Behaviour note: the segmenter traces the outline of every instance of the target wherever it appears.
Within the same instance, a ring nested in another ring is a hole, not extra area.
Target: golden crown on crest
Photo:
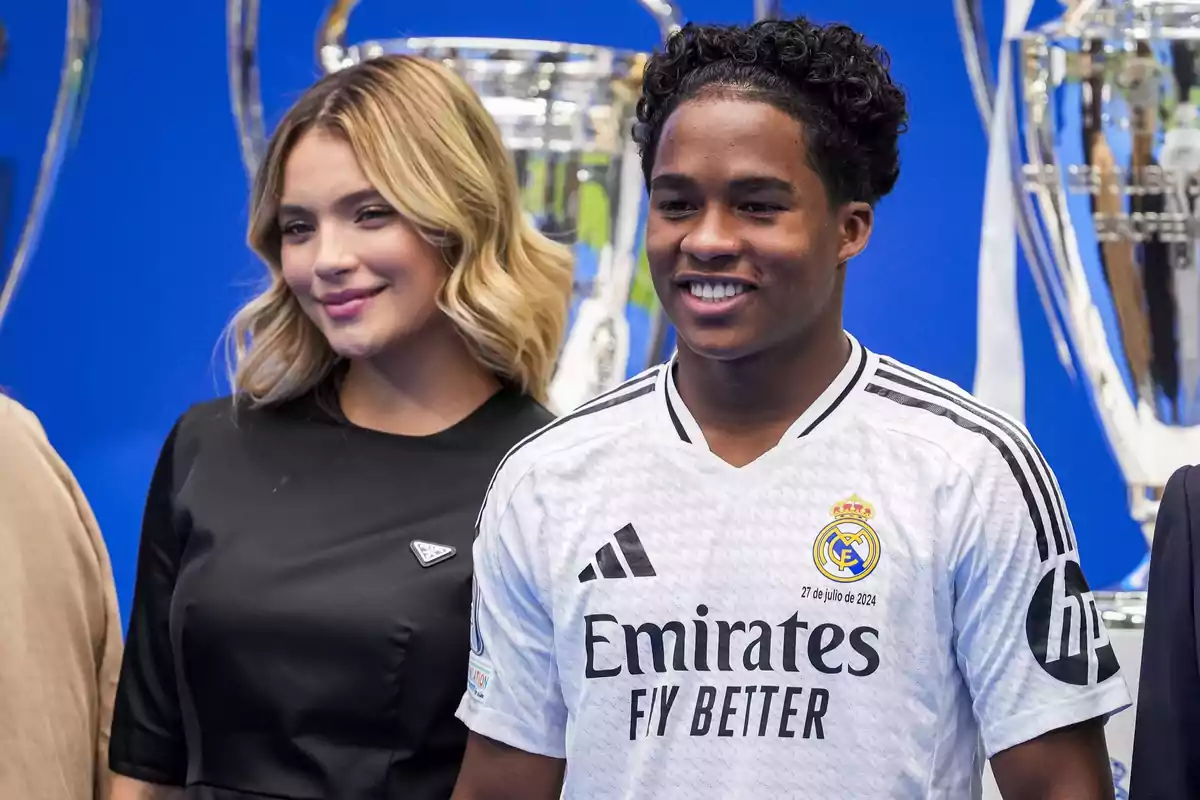
[[[841,501],[832,507],[831,512],[832,516],[838,519],[853,519],[861,521],[869,520],[873,516],[874,512],[872,505],[856,495],[852,495],[851,497]]]

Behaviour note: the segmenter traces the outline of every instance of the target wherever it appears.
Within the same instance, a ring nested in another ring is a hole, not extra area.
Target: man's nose
[[[736,256],[740,249],[740,237],[737,232],[736,221],[724,209],[710,208],[704,212],[685,236],[681,243],[681,251],[699,261],[711,261]]]

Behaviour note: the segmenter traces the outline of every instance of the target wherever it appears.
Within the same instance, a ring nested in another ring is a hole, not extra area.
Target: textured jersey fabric
[[[122,632],[110,560],[93,513],[71,471],[54,450],[35,416],[11,399],[0,394],[0,797],[27,800],[87,800],[106,796],[109,728],[122,648]]]
[[[430,437],[395,436],[354,426],[310,397],[280,409],[240,409],[235,419],[229,399],[199,405],[181,418],[165,445],[148,497],[127,648],[114,716],[111,763],[116,772],[151,783],[185,786],[188,800],[228,800],[266,797],[293,800],[446,800],[458,773],[467,732],[454,715],[468,652],[471,562],[475,520],[491,474],[511,445],[552,418],[538,403],[514,390],[504,389],[459,423]]]
[[[1055,729],[1120,710],[1129,704],[1127,690],[1077,559],[1075,538],[1055,478],[1022,426],[986,408],[956,387],[863,349],[854,341],[844,371],[769,452],[738,469],[713,455],[675,388],[672,364],[650,370],[526,439],[508,455],[493,480],[479,523],[471,662],[459,715],[473,731],[523,750],[567,759],[564,798],[917,798],[960,800],[979,795],[982,758]]]

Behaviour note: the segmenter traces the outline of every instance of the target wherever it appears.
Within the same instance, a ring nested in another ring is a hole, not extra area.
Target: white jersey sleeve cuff
[[[999,752],[1034,739],[1049,732],[1101,716],[1105,722],[1112,716],[1130,707],[1131,700],[1124,682],[1118,675],[1118,680],[1110,681],[1054,704],[1040,704],[1030,710],[985,727],[983,733],[986,755],[989,759]]]
[[[548,740],[544,731],[538,731],[514,717],[492,709],[478,708],[468,695],[464,695],[455,714],[466,726],[472,732],[523,751],[552,758],[566,759],[565,737],[559,737],[554,741]]]

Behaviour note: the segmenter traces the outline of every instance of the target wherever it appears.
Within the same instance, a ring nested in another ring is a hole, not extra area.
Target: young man
[[[959,388],[867,351],[842,329],[842,304],[847,262],[867,246],[875,203],[892,189],[898,175],[897,139],[906,121],[905,98],[888,76],[885,54],[845,26],[819,27],[802,20],[735,28],[687,26],[648,64],[637,130],[652,202],[646,244],[657,293],[679,333],[679,355],[525,439],[499,467],[481,515],[475,551],[476,597],[468,689],[458,713],[473,732],[455,795],[458,800],[581,798],[968,798],[979,795],[982,756],[988,756],[1005,798],[1106,798],[1113,794],[1102,719],[1128,705],[1128,694],[1077,559],[1075,538],[1053,475],[1022,426],[980,405]]]

